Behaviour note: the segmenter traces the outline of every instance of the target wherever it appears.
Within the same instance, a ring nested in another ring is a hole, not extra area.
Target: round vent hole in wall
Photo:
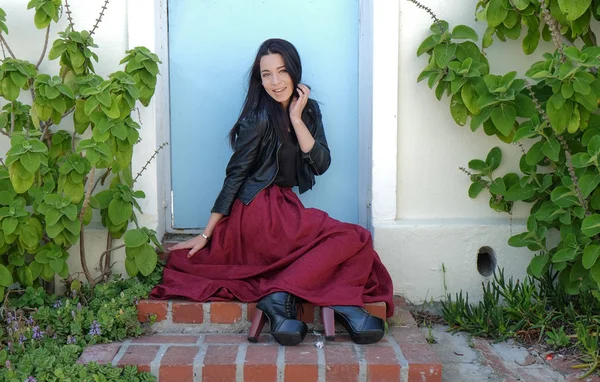
[[[484,246],[479,249],[477,256],[477,269],[480,274],[485,277],[492,276],[496,268],[497,264],[496,254],[492,248],[487,246]]]

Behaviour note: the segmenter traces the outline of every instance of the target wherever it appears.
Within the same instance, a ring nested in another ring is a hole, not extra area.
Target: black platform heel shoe
[[[260,300],[257,306],[257,310],[253,318],[247,341],[253,342],[257,342],[261,331],[267,319],[269,320],[271,333],[276,341],[280,344],[286,346],[291,346],[296,345],[303,341],[308,330],[307,325],[303,322],[296,319],[297,313],[295,296],[285,292],[277,292],[269,295]]]
[[[370,314],[363,308],[356,306],[331,306],[327,307],[321,307],[321,316],[325,331],[325,336],[327,340],[335,340],[335,327],[334,320],[342,324],[348,332],[352,340],[358,344],[369,344],[374,343],[382,339],[385,333],[385,324],[383,319]]]

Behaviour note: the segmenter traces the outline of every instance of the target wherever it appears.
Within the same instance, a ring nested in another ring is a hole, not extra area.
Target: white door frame
[[[144,123],[140,133],[142,140],[134,152],[134,169],[142,166],[154,149],[164,142],[170,143],[170,122],[168,22],[168,0],[155,0],[150,3],[146,0],[127,0],[128,14],[128,39],[130,48],[142,45],[147,47],[157,54],[162,60],[154,98],[149,107],[141,110],[141,118]],[[358,122],[358,208],[359,224],[371,230],[372,135],[373,127],[373,0],[359,0],[359,34]],[[157,201],[148,200],[142,208],[157,211],[157,230],[160,237],[164,232],[197,234],[199,230],[173,229],[171,177],[171,157],[168,145],[147,171],[153,173],[140,178],[140,189],[156,189]]]

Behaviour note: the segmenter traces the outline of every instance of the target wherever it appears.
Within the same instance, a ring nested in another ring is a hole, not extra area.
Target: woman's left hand
[[[310,89],[306,85],[302,84],[298,84],[297,89],[300,97],[294,97],[291,102],[289,110],[291,121],[297,120],[301,120],[302,113],[308,101],[310,93]]]

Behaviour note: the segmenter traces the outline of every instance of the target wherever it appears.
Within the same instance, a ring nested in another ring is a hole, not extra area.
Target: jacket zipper
[[[276,153],[276,172],[272,179],[271,179],[269,183],[259,190],[247,204],[251,203],[256,196],[265,189],[272,184],[277,175],[279,168],[279,162],[278,157],[279,151],[281,147],[284,144],[280,143],[279,142],[278,147]]]

